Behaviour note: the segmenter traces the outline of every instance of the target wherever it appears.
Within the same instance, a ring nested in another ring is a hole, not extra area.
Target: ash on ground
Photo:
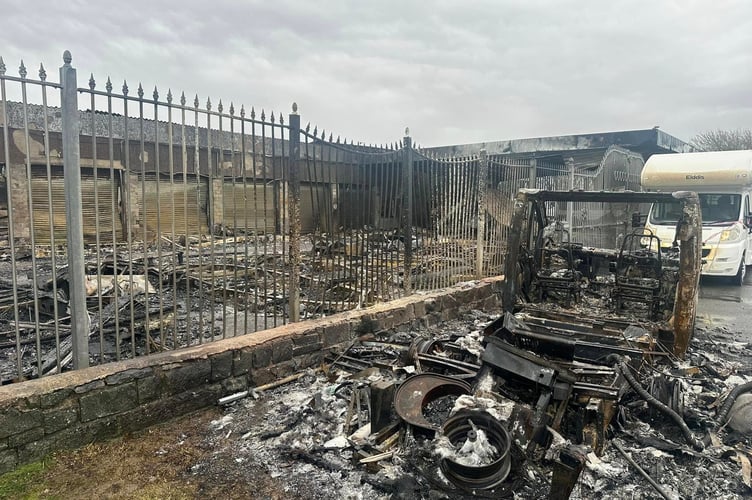
[[[515,394],[514,384],[504,383],[492,371],[480,370],[473,380],[472,394],[437,398],[422,412],[431,425],[461,410],[481,410],[506,423],[512,441],[509,451],[511,466],[502,483],[488,489],[471,489],[448,480],[441,467],[442,457],[469,448],[466,439],[453,448],[441,433],[405,423],[392,412],[385,430],[371,433],[370,398],[369,387],[379,382],[397,380],[397,384],[422,371],[438,356],[456,368],[469,366],[479,359],[481,331],[497,317],[474,311],[460,319],[429,330],[424,328],[376,333],[356,342],[346,351],[333,354],[328,370],[310,370],[295,381],[266,391],[255,392],[224,407],[224,416],[210,424],[206,444],[215,448],[218,463],[232,460],[250,483],[260,474],[277,481],[283,498],[411,498],[432,499],[457,498],[543,498],[549,496],[557,465],[565,449],[585,457],[582,472],[575,478],[570,499],[611,498],[748,498],[751,493],[749,482],[752,435],[715,422],[716,413],[731,389],[752,380],[751,344],[723,341],[724,330],[699,328],[685,361],[674,360],[651,366],[640,380],[648,388],[668,383],[678,401],[673,402],[693,435],[707,442],[701,452],[690,446],[674,421],[654,409],[634,393],[623,389],[600,450],[576,436],[571,400],[558,431],[547,425],[548,438],[532,451],[516,414],[528,394]],[[337,368],[343,359],[367,359],[371,367]],[[202,474],[216,467],[211,460],[196,464],[190,474]],[[415,363],[416,343],[432,354]],[[497,457],[498,453],[482,457],[485,464]],[[650,485],[645,475],[653,479],[662,492]],[[562,498],[554,492],[549,498]]]

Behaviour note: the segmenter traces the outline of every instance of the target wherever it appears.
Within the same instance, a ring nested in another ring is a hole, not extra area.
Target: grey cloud
[[[21,58],[34,65],[43,60],[49,71],[59,65],[62,49],[70,49],[81,74],[94,73],[98,81],[127,79],[132,88],[141,80],[146,88],[161,87],[229,102],[286,111],[293,100],[299,102],[304,120],[364,142],[387,142],[397,139],[407,124],[422,144],[432,145],[592,131],[650,127],[659,123],[665,131],[687,139],[706,128],[752,127],[752,3],[743,0],[722,2],[623,0],[596,2],[540,0],[528,1],[334,1],[185,1],[178,4],[141,1],[123,3],[71,1],[67,2],[6,0],[0,47],[9,69]]]

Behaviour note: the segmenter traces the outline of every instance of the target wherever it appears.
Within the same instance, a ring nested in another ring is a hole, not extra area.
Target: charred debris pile
[[[370,333],[364,323],[360,337],[345,349],[331,354],[321,371],[298,374],[267,387],[225,398],[225,416],[216,422],[225,438],[234,433],[233,450],[237,460],[258,459],[274,478],[283,474],[291,494],[340,497],[427,498],[590,498],[611,495],[639,498],[739,498],[751,494],[749,461],[752,456],[751,368],[742,360],[752,352],[749,345],[724,345],[712,340],[716,332],[701,332],[686,360],[678,360],[661,347],[660,334],[644,322],[602,318],[594,322],[553,306],[526,308],[524,312],[491,317],[477,311],[439,328]]]
[[[286,322],[289,316],[290,276],[289,240],[275,235],[228,235],[225,230],[213,235],[166,238],[151,242],[86,247],[85,264],[91,364],[98,364],[276,327]],[[0,243],[0,347],[5,363],[0,363],[0,379],[3,383],[55,373],[71,367],[70,316],[68,305],[68,269],[63,251],[46,246],[17,246],[12,253]],[[301,240],[302,262],[300,273],[300,317],[306,320],[394,299],[404,295],[404,245],[396,231],[367,228],[342,235],[326,234],[311,235]],[[475,241],[430,242],[416,231],[411,279],[412,289],[434,289],[474,277]]]

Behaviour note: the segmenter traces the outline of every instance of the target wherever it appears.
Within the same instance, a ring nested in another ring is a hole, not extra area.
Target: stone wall
[[[329,349],[345,344],[367,328],[372,331],[415,325],[433,325],[455,318],[464,311],[475,308],[492,312],[501,310],[497,292],[500,278],[493,278],[477,282],[465,283],[436,292],[416,295],[357,311],[351,311],[325,318],[286,325],[273,329],[193,347],[90,368],[0,387],[0,472],[6,472],[19,465],[39,460],[54,450],[75,448],[141,429],[183,414],[216,404],[219,398],[284,377],[302,369],[319,365]]]

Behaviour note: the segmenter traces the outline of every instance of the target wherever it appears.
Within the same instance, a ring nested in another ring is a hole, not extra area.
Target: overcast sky
[[[101,1],[3,0],[0,25],[0,54],[13,75],[22,57],[33,74],[41,61],[55,82],[63,50],[70,50],[82,85],[92,71],[101,87],[110,75],[117,89],[125,78],[133,90],[140,80],[150,95],[154,87],[217,100],[288,113],[293,100],[299,104],[302,121],[369,144],[399,140],[406,125],[418,143],[429,146],[578,133],[659,127],[684,140],[706,129],[752,128],[752,1],[634,0],[402,1],[263,0]]]

